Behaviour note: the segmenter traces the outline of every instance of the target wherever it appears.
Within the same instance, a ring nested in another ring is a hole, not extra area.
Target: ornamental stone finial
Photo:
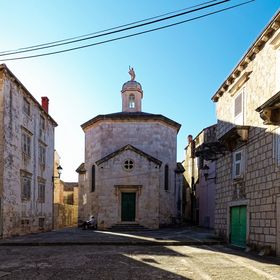
[[[131,81],[134,81],[135,79],[135,75],[136,77],[133,67],[130,67],[129,65],[129,72],[128,72],[131,77]]]

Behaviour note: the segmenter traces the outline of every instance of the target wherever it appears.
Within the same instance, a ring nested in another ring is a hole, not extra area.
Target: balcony
[[[269,99],[266,102],[256,109],[256,111],[260,113],[260,117],[265,121],[263,123],[266,125],[279,125],[280,123],[280,91],[277,93]]]

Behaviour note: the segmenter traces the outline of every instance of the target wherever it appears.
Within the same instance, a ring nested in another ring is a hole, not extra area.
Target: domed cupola
[[[125,112],[141,112],[141,101],[143,97],[143,93],[141,84],[139,82],[135,81],[135,73],[133,68],[129,67],[129,73],[131,77],[131,80],[123,84],[121,94],[122,92],[122,111]]]

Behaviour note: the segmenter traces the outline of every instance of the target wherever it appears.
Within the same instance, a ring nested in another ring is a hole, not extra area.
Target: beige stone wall
[[[79,199],[79,219],[87,219],[91,213],[96,214],[99,210],[98,200],[103,198],[98,198],[98,191],[91,193],[91,167],[96,161],[128,144],[132,145],[138,149],[162,161],[162,165],[158,172],[159,174],[159,186],[160,184],[159,196],[148,198],[154,202],[159,199],[159,207],[160,211],[158,224],[166,224],[171,222],[171,217],[175,217],[176,213],[176,206],[174,184],[175,180],[176,158],[177,133],[176,129],[166,124],[159,121],[141,121],[137,122],[129,121],[106,121],[104,120],[86,129],[85,134],[85,168],[87,172],[84,176],[82,173],[79,177],[80,194]],[[169,191],[164,191],[164,168],[165,164],[169,164]],[[138,177],[137,185],[147,185],[146,177]],[[97,169],[97,182],[98,182],[100,169]],[[110,199],[116,199],[113,195]],[[101,185],[98,183],[97,188]]]
[[[216,231],[229,239],[230,207],[243,204],[247,205],[248,219],[247,243],[258,248],[265,246],[270,246],[275,252],[276,246],[276,195],[280,193],[280,180],[279,165],[276,159],[275,140],[276,126],[269,125],[264,125],[259,113],[255,111],[256,109],[276,93],[276,50],[271,43],[274,38],[280,34],[278,30],[274,35],[240,74],[240,75],[218,101],[216,106],[218,122],[217,131],[219,137],[223,136],[230,128],[234,126],[234,99],[238,93],[234,87],[245,72],[251,72],[249,78],[241,88],[245,89],[244,112],[244,120],[242,124],[250,126],[248,143],[238,148],[244,152],[245,160],[244,172],[242,179],[244,186],[245,195],[241,197],[236,196],[236,190],[238,187],[232,177],[232,163],[233,153],[228,153],[217,161],[217,184],[216,201],[215,224]]]
[[[39,227],[39,218],[44,218],[44,224],[43,230],[48,230],[52,228],[52,185],[53,163],[54,139],[54,128],[53,124],[30,97],[23,87],[19,85],[14,79],[7,74],[4,78],[2,90],[0,95],[4,97],[3,107],[4,117],[3,130],[5,131],[3,140],[4,152],[3,188],[2,197],[3,225],[3,237],[37,231],[43,229]],[[27,172],[32,175],[31,192],[31,198],[27,201],[22,200],[21,195],[21,171]],[[22,150],[21,138],[23,128],[28,130],[32,136],[31,147],[31,156],[30,158],[23,155]],[[45,203],[38,202],[38,182],[39,178],[45,180]],[[46,164],[43,166],[39,164],[39,144],[46,146]],[[24,96],[29,100],[31,107],[31,116],[29,117],[22,112]],[[39,135],[39,120],[41,114],[44,115],[46,122],[46,128],[41,138]]]
[[[78,187],[78,183],[68,183],[63,181],[58,178],[54,179],[54,212],[53,216],[54,224],[54,229],[69,227],[77,226],[78,218],[78,195],[79,191]],[[59,164],[59,157],[56,151],[55,156],[54,173],[57,178],[58,175],[56,167],[60,165]],[[71,204],[64,198],[71,197]]]
[[[54,229],[77,226],[78,216],[78,205],[73,205],[61,204],[55,203],[54,206]]]

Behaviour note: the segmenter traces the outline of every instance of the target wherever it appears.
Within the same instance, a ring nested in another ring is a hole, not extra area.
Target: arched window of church
[[[167,191],[169,188],[169,168],[167,164],[165,165],[164,176],[164,189]]]
[[[92,178],[91,187],[91,191],[94,192],[95,190],[95,165],[92,165]]]
[[[129,108],[135,108],[135,96],[132,94],[130,94],[129,97]]]

